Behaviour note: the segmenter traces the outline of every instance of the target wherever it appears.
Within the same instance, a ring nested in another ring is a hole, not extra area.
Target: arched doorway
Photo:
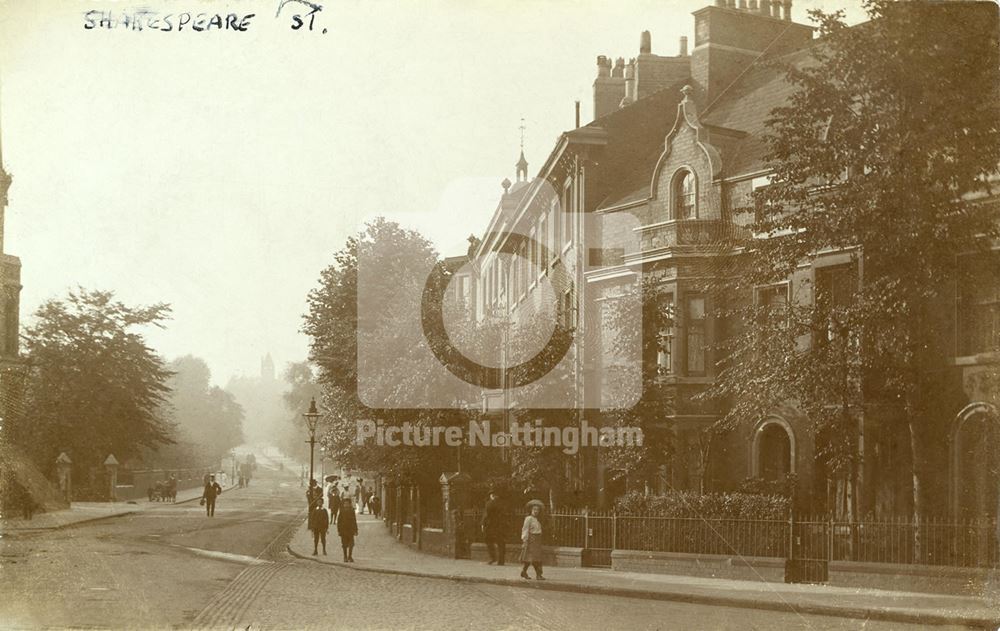
[[[768,480],[778,480],[791,473],[795,473],[795,445],[794,434],[790,425],[782,419],[773,417],[765,420],[757,425],[753,434],[751,448],[751,476]]]
[[[953,515],[959,519],[972,519],[997,516],[1000,491],[1000,420],[994,407],[984,403],[975,403],[966,407],[956,418],[951,437],[952,501]]]

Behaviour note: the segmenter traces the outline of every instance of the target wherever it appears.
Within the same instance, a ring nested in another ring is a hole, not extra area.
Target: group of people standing
[[[542,527],[540,516],[544,504],[538,500],[531,500],[527,505],[529,513],[523,521],[521,532],[522,548],[520,558],[522,565],[520,576],[525,579],[531,579],[527,572],[529,567],[533,567],[536,580],[544,580],[542,565],[543,561],[543,550]],[[484,540],[490,557],[489,564],[504,565],[506,552],[505,536],[507,521],[506,515],[495,490],[491,489],[489,493],[489,499],[486,504],[481,526],[484,534]]]
[[[309,508],[308,527],[313,534],[314,546],[313,555],[317,555],[321,546],[323,555],[327,555],[326,546],[326,536],[331,524],[335,524],[341,541],[344,562],[354,563],[353,555],[354,541],[358,534],[358,528],[355,510],[355,498],[349,493],[350,485],[344,485],[342,490],[335,476],[331,476],[335,480],[330,480],[325,493],[316,480],[312,479],[306,492],[306,496]],[[326,495],[326,506],[324,506],[324,495]]]

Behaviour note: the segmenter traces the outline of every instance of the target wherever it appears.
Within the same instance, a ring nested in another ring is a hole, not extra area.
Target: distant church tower
[[[19,353],[19,295],[22,287],[20,283],[21,264],[19,258],[5,253],[4,246],[4,232],[5,212],[7,204],[7,194],[12,181],[11,176],[3,169],[2,150],[2,139],[0,139],[0,367],[16,361]]]
[[[273,382],[275,379],[275,367],[271,356],[269,353],[261,360],[261,379],[265,382]]]

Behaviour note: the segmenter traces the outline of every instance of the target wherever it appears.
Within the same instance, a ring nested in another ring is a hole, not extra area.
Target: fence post
[[[590,539],[589,516],[589,510],[585,510],[584,515],[584,549],[590,549]]]
[[[616,549],[617,531],[617,516],[616,509],[613,509],[612,514],[612,525],[611,548],[612,551]]]
[[[788,545],[787,558],[792,559],[796,558],[794,551],[794,514],[790,511],[788,518]]]
[[[827,524],[828,532],[827,537],[828,541],[827,544],[828,548],[827,555],[827,561],[830,562],[834,560],[834,544],[835,540],[834,531],[834,518],[832,513],[828,515]]]

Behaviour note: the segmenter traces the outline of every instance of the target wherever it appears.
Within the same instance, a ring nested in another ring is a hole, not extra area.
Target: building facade
[[[868,514],[905,514],[910,510],[909,445],[901,444],[890,413],[865,413],[859,449],[861,472],[856,488],[823,468],[813,424],[792,405],[781,406],[749,426],[730,431],[706,454],[703,435],[725,411],[697,398],[717,378],[714,346],[731,332],[714,312],[735,297],[713,295],[722,259],[733,256],[732,244],[747,228],[737,212],[770,177],[763,138],[772,109],[786,103],[793,89],[780,68],[768,63],[777,58],[794,65],[806,61],[814,41],[811,27],[791,21],[791,2],[719,2],[694,12],[694,45],[689,54],[685,37],[675,57],[653,55],[649,31],[641,35],[638,56],[628,61],[598,57],[594,93],[595,121],[564,133],[532,179],[522,154],[515,183],[504,180],[502,197],[481,240],[471,250],[476,318],[481,321],[499,315],[521,321],[549,305],[553,316],[588,341],[572,348],[572,381],[585,410],[578,415],[600,425],[610,388],[607,374],[613,367],[606,306],[639,276],[654,284],[673,315],[673,327],[657,333],[666,341],[657,354],[655,380],[642,396],[648,401],[646,427],[664,427],[674,435],[675,451],[657,477],[629,481],[629,486],[651,489],[733,490],[749,479],[777,480],[794,473],[799,500],[809,509]],[[966,261],[975,273],[954,284],[954,302],[941,310],[940,373],[949,393],[926,421],[925,495],[929,505],[955,516],[997,515],[1000,457],[989,450],[997,429],[995,382],[1000,336],[1000,259],[996,252]],[[759,303],[849,300],[852,285],[862,281],[853,252],[836,251],[819,254],[780,284],[757,288],[749,299]],[[605,506],[626,487],[599,453],[581,458],[578,483],[594,490],[593,500]],[[486,409],[508,408],[512,394],[496,392]],[[601,249],[594,244],[631,243],[635,244]],[[560,287],[556,277],[573,281]]]
[[[19,309],[21,285],[20,280],[21,263],[17,257],[6,253],[4,246],[4,224],[7,201],[7,194],[12,181],[10,176],[4,169],[2,163],[2,154],[0,154],[0,367],[16,362],[19,354]]]

